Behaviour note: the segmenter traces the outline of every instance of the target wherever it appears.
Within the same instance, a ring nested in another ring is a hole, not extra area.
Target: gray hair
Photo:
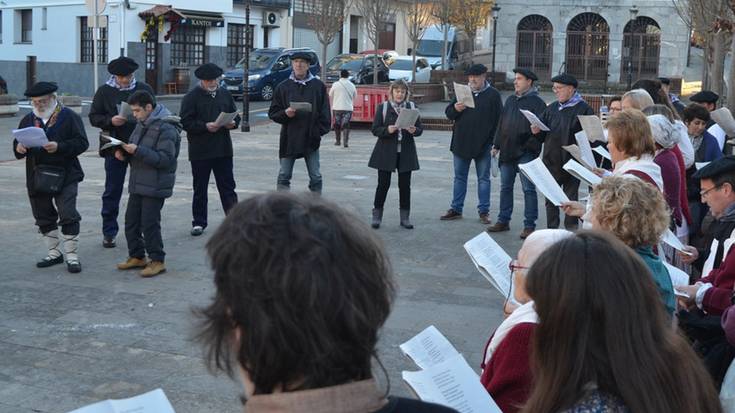
[[[654,101],[648,92],[644,89],[634,89],[627,92],[623,95],[622,100],[630,99],[633,107],[637,109],[642,110],[650,106],[654,105]]]
[[[541,254],[554,244],[570,236],[574,235],[572,232],[561,229],[544,229],[540,230],[536,230],[526,238],[521,248],[524,253],[524,260],[523,265],[530,267]]]

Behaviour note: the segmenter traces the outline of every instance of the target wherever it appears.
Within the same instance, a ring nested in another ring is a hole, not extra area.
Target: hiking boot
[[[491,221],[488,213],[480,213],[479,216],[479,220],[482,224],[486,225],[490,225],[491,223]]]
[[[152,261],[140,272],[140,276],[146,278],[153,277],[162,273],[166,271],[164,263],[160,261]]]
[[[531,234],[535,231],[535,228],[525,227],[520,234],[520,238],[523,239],[525,239]]]
[[[82,271],[82,269],[81,264],[79,260],[75,260],[73,261],[69,260],[68,262],[67,260],[67,271],[70,273],[78,273]]]
[[[63,256],[59,256],[54,258],[47,256],[40,260],[36,263],[37,268],[46,268],[55,265],[60,264],[64,262],[64,260]]]
[[[128,257],[128,259],[124,262],[117,264],[117,269],[121,270],[125,270],[146,267],[147,262],[144,258]]]
[[[400,209],[400,226],[406,229],[413,229],[414,227],[409,220],[410,210],[406,209]]]
[[[383,208],[373,208],[372,213],[372,220],[371,224],[372,228],[377,229],[379,228],[381,223],[382,223],[383,212]]]
[[[487,233],[491,233],[509,231],[510,227],[507,223],[496,222],[495,224],[486,228]]]
[[[460,219],[462,218],[462,214],[452,209],[449,209],[446,214],[442,215],[439,220],[453,220]]]

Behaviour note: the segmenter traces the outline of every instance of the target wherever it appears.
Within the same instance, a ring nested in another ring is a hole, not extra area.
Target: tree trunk
[[[730,58],[731,60],[731,64],[730,71],[728,75],[727,105],[728,109],[733,113],[735,113],[735,35],[733,35],[731,45],[731,54]]]
[[[710,90],[722,96],[724,88],[723,85],[724,66],[726,51],[726,33],[720,32],[715,35],[713,54],[713,60],[711,70],[711,81]]]
[[[326,74],[327,52],[328,46],[326,43],[322,43],[322,51],[321,72],[321,80],[326,83]]]
[[[442,70],[446,70],[448,69],[446,63],[446,58],[448,50],[448,35],[449,25],[444,25],[444,31],[443,46],[442,61],[441,59]]]
[[[415,50],[417,46],[417,42],[413,42],[412,55],[412,70],[411,83],[415,83],[416,81],[416,52]]]
[[[712,36],[710,35],[705,35],[703,47],[702,64],[702,72],[701,76],[702,82],[702,90],[708,90],[710,86],[710,74],[711,60],[712,52],[711,54]]]
[[[378,71],[379,65],[378,67],[378,62],[377,45],[376,48],[376,53],[373,57],[373,85],[377,85],[378,83]]]

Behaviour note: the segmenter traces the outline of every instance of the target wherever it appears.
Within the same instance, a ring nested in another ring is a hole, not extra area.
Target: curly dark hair
[[[238,366],[245,370],[254,384],[254,394],[267,394],[278,388],[288,391],[311,389],[371,378],[371,358],[374,354],[379,331],[389,314],[395,294],[392,268],[381,244],[372,231],[356,217],[334,204],[313,196],[270,193],[249,198],[234,207],[206,245],[213,270],[216,292],[212,303],[196,311],[202,319],[197,339],[204,344],[210,369],[226,371],[231,377]]]

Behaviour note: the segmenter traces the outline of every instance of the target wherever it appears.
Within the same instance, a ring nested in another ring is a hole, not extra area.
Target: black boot
[[[339,129],[335,129],[335,135],[336,139],[335,146],[340,146],[341,142],[341,130]]]
[[[372,221],[371,226],[376,229],[380,227],[381,221],[382,223],[383,209],[381,208],[373,208],[372,213]]]
[[[345,148],[348,148],[348,144],[350,131],[351,130],[347,129],[344,132],[344,136],[343,143]]]
[[[412,229],[414,228],[413,224],[411,224],[409,219],[410,211],[411,210],[405,209],[401,209],[400,212],[400,226],[407,229]]]

